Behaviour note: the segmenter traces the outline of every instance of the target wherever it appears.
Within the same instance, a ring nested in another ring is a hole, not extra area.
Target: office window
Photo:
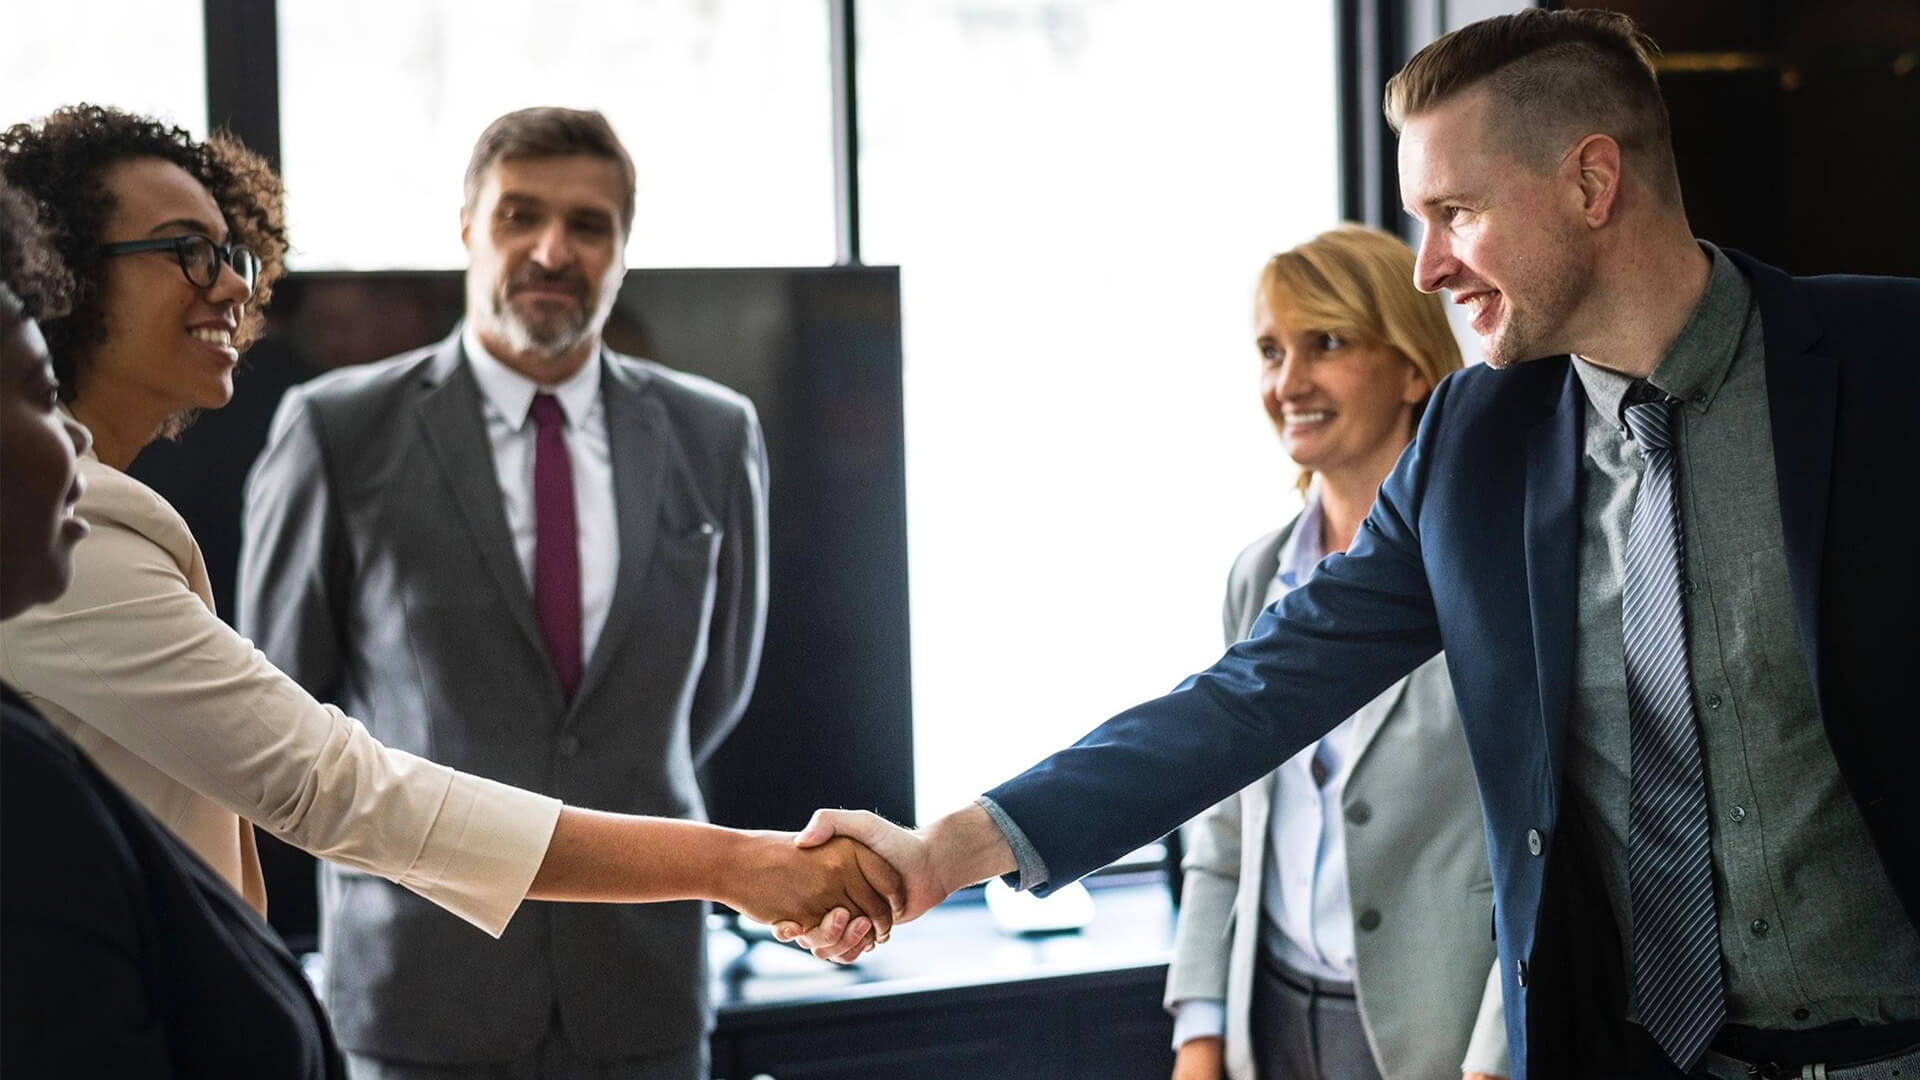
[[[833,261],[833,221],[829,55],[825,4],[759,0],[412,0],[280,0],[279,21],[283,155],[295,268],[447,268],[465,265],[457,231],[462,177],[474,141],[491,119],[516,108],[547,103],[605,111],[637,163],[638,205],[628,257],[632,266],[808,265]]]
[[[204,137],[207,127],[206,79],[202,8],[200,0],[71,0],[61,3],[7,5],[5,33],[0,34],[0,101],[6,104],[1,126],[40,118],[57,107],[84,102],[115,107],[168,121]]]
[[[1310,3],[1167,5],[1149,0],[1069,0],[1054,2],[895,0],[859,6],[859,74],[865,257],[902,266],[917,795],[922,819],[952,808],[1126,706],[1164,692],[1220,653],[1223,586],[1235,553],[1293,512],[1292,470],[1258,404],[1251,324],[1254,283],[1264,258],[1338,222],[1332,4]]]

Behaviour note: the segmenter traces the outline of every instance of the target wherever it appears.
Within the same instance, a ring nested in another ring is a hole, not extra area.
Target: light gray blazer
[[[1437,655],[1356,713],[1355,762],[1343,794],[1348,886],[1353,911],[1357,996],[1368,1039],[1384,1080],[1458,1080],[1463,1067],[1505,1076],[1507,1061],[1496,954],[1491,932],[1492,887],[1475,780],[1443,657]],[[1264,860],[1270,848],[1271,774],[1209,810],[1187,826],[1184,889],[1165,1002],[1202,998],[1226,1001],[1226,1060],[1231,1080],[1256,1080],[1248,1025],[1259,945]],[[1229,579],[1223,626],[1229,645],[1245,637],[1258,615],[1296,520],[1243,550]]]
[[[763,439],[751,404],[717,384],[607,351],[602,383],[621,548],[611,610],[573,701],[567,702],[545,651],[526,579],[513,548],[475,381],[456,332],[440,344],[369,366],[328,374],[288,393],[249,484],[238,597],[240,625],[274,663],[322,700],[337,701],[387,745],[586,808],[699,819],[705,816],[695,771],[742,715],[758,665],[766,605],[766,475]],[[527,1054],[558,1011],[576,1048],[588,1058],[632,1058],[703,1043],[710,1027],[702,904],[526,904],[498,941],[381,877],[330,865],[323,869],[321,938],[326,961],[325,999],[343,1045],[354,1052],[432,1062],[477,1064]]]

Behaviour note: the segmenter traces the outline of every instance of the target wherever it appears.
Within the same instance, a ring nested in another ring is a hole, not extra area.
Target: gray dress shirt
[[[1744,276],[1719,250],[1702,243],[1713,263],[1707,291],[1648,382],[1678,400],[1678,481],[1684,528],[1688,649],[1707,780],[1713,869],[1729,1021],[1789,1031],[1853,1019],[1870,1023],[1920,1019],[1920,935],[1906,918],[1826,740],[1792,607],[1774,467],[1761,321]],[[1629,732],[1622,638],[1621,586],[1628,529],[1644,461],[1620,417],[1631,379],[1575,358],[1588,397],[1582,462],[1577,643],[1567,761],[1569,787],[1589,822],[1623,946],[1631,942],[1627,876]]]

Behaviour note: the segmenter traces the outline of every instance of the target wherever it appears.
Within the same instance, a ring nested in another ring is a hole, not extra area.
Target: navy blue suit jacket
[[[1166,696],[1127,711],[989,794],[1023,829],[1060,885],[1162,834],[1287,759],[1444,647],[1483,800],[1514,1077],[1561,1077],[1638,1069],[1624,1025],[1625,984],[1616,932],[1580,827],[1562,792],[1574,653],[1583,389],[1565,356],[1495,371],[1481,366],[1444,379],[1354,544],[1262,616],[1249,639]],[[1920,401],[1920,280],[1855,277],[1797,278],[1728,251],[1749,278],[1762,315],[1778,493],[1798,630],[1830,744],[1909,918],[1920,924],[1920,720],[1910,666],[1920,659],[1920,516],[1910,450]]]

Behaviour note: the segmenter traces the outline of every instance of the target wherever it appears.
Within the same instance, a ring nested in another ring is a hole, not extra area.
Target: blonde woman
[[[1182,911],[1166,997],[1176,1019],[1174,1080],[1436,1080],[1505,1074],[1505,1040],[1490,922],[1491,885],[1473,773],[1443,657],[1437,655],[1274,772],[1189,824]],[[1439,298],[1413,289],[1413,254],[1396,237],[1370,228],[1344,225],[1269,260],[1259,280],[1254,311],[1261,401],[1299,475],[1304,507],[1290,522],[1244,549],[1230,575],[1224,617],[1228,645],[1246,636],[1260,612],[1309,578],[1321,557],[1347,548],[1406,444],[1436,383],[1462,364]]]

